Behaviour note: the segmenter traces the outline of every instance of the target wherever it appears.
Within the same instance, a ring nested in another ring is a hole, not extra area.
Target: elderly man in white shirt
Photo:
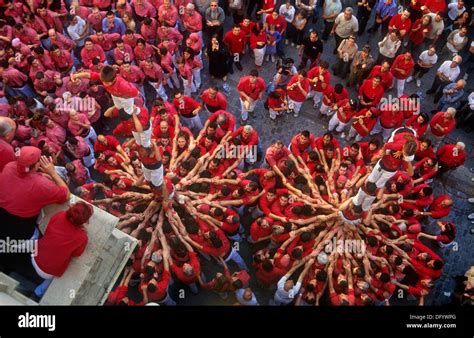
[[[432,85],[430,89],[425,94],[432,94],[436,93],[441,90],[444,86],[456,80],[460,73],[459,65],[463,62],[461,56],[457,55],[451,60],[453,61],[448,60],[441,64],[441,65],[438,69]]]

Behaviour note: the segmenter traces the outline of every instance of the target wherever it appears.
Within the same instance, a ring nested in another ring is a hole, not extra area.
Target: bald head
[[[15,121],[10,118],[6,117],[0,117],[0,138],[4,140],[9,143],[12,141],[15,135],[16,129],[16,125]]]

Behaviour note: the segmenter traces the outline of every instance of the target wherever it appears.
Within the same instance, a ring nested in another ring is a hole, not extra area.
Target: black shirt
[[[319,55],[323,53],[323,44],[319,38],[315,41],[314,42],[310,40],[310,37],[306,37],[303,41],[304,50],[303,51],[306,56],[312,59],[316,59]]]

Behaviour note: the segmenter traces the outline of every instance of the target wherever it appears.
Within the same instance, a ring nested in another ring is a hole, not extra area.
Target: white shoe
[[[469,78],[469,74],[467,72],[463,77],[464,80],[467,80]]]
[[[273,55],[271,55],[271,62],[274,63],[275,63],[275,56]]]
[[[468,200],[470,203],[474,203],[474,196],[473,198],[469,198]]]
[[[266,55],[265,57],[265,61],[267,61],[268,63],[269,59],[269,55]]]
[[[340,138],[345,138],[346,136],[347,135],[343,132],[340,136],[342,137]]]
[[[413,81],[413,76],[409,76],[406,80],[407,83],[409,83]]]
[[[421,87],[421,80],[419,79],[416,80],[416,85],[417,87]]]
[[[474,220],[474,213],[470,213],[472,214],[468,215],[468,219],[473,220]]]

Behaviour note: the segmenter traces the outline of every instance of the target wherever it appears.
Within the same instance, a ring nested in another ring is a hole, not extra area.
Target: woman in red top
[[[255,63],[256,67],[260,70],[263,63],[264,57],[266,51],[266,47],[267,35],[264,28],[259,26],[261,25],[257,24],[252,28],[252,33],[250,37],[250,47],[253,51],[255,59]]]
[[[427,129],[428,125],[429,118],[428,117],[425,113],[421,113],[418,115],[414,115],[409,118],[406,122],[406,127],[409,127],[415,130],[417,134],[417,137],[422,137],[425,133]]]
[[[54,277],[59,277],[63,275],[71,261],[73,257],[79,257],[84,252],[88,242],[88,235],[83,226],[88,223],[93,214],[93,207],[89,204],[81,201],[72,205],[65,211],[61,211],[52,216],[48,224],[45,232],[42,238],[38,240],[37,255],[31,257],[31,263],[37,276],[45,280],[35,289],[35,293],[39,298],[43,295]]]

